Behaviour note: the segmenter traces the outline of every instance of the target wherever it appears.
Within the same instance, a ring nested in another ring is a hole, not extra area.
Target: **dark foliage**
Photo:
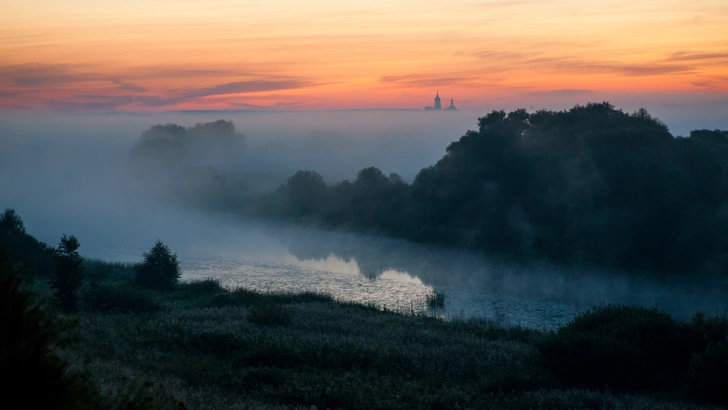
[[[690,387],[695,395],[704,400],[724,405],[728,405],[728,337],[724,341],[708,346],[704,353],[695,355],[691,363],[690,370]]]
[[[387,177],[377,168],[362,169],[354,182],[344,181],[328,186],[314,171],[300,171],[276,192],[263,198],[256,211],[264,216],[403,237],[419,241],[451,245],[516,256],[664,272],[703,269],[726,272],[728,247],[728,168],[728,131],[695,130],[687,138],[671,136],[666,125],[642,109],[630,114],[616,109],[607,102],[589,104],[562,111],[494,111],[479,119],[477,130],[470,131],[448,146],[444,157],[432,166],[422,169],[410,186],[395,176]]]
[[[172,290],[176,286],[181,275],[176,253],[172,254],[168,247],[158,240],[150,250],[143,255],[143,262],[136,266],[136,270],[137,274],[136,281],[140,286],[156,290]]]
[[[64,341],[63,335],[68,325],[54,316],[39,303],[35,294],[27,289],[30,274],[25,267],[16,271],[11,265],[9,256],[4,248],[0,247],[0,337],[0,374],[4,375],[0,390],[4,403],[11,405],[20,405],[24,408],[59,408],[64,409],[91,408],[90,403],[84,403],[82,399],[87,390],[86,385],[82,379],[66,376],[66,364],[53,353],[53,348]]]
[[[292,316],[291,311],[281,304],[266,303],[250,307],[246,315],[246,319],[251,323],[263,326],[284,326],[290,323]]]
[[[131,280],[136,276],[136,271],[135,271],[137,263],[125,262],[111,262],[103,260],[88,258],[84,258],[82,266],[84,280],[91,282],[98,283],[108,280],[119,280],[119,279],[127,281]]]
[[[180,283],[176,286],[174,297],[178,300],[187,305],[200,305],[220,306],[233,305],[238,303],[230,295],[225,288],[223,288],[219,280],[211,278],[204,278]]]
[[[579,316],[544,340],[539,346],[546,367],[569,383],[587,387],[627,389],[679,388],[685,383],[693,355],[702,352],[706,346],[706,338],[695,325],[678,321],[667,314],[656,310],[639,307],[607,305],[593,309]]]
[[[160,306],[154,299],[153,295],[147,291],[136,288],[128,284],[115,285],[107,284],[102,284],[89,289],[84,296],[83,301],[85,308],[95,311],[115,313],[154,313],[160,311]]]
[[[5,245],[10,255],[10,263],[14,266],[24,263],[30,263],[33,271],[42,276],[51,276],[54,271],[54,249],[30,235],[26,232],[22,219],[17,214],[14,209],[6,208],[0,217],[0,244]]]
[[[440,309],[444,308],[445,304],[445,293],[441,291],[432,291],[432,294],[427,295],[426,300],[429,307],[435,309]]]
[[[82,274],[83,270],[82,264],[83,260],[78,253],[78,249],[80,245],[76,237],[72,235],[69,237],[63,234],[55,255],[55,273],[51,281],[51,286],[54,291],[54,300],[60,309],[67,312],[73,312],[77,310],[78,306],[79,296],[78,292],[83,278]]]
[[[226,291],[222,286],[219,280],[211,278],[205,278],[203,279],[198,279],[178,284],[178,290],[182,292],[194,294],[200,294],[208,296],[211,294],[216,294],[224,292]]]
[[[218,120],[210,123],[199,123],[194,126],[187,128],[172,123],[155,125],[143,132],[129,153],[129,160],[134,167],[141,171],[175,169],[181,165],[189,165],[190,161],[194,162],[199,156],[209,152],[240,149],[244,144],[246,138],[244,134],[236,133],[235,127],[232,121]]]

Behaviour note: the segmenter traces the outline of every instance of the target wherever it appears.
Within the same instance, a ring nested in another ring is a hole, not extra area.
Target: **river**
[[[678,277],[660,278],[630,275],[609,271],[566,269],[543,263],[495,262],[493,258],[462,251],[417,244],[397,239],[312,229],[224,217],[197,217],[186,220],[181,215],[168,215],[168,224],[155,220],[155,233],[177,253],[183,270],[183,280],[216,277],[226,288],[243,287],[268,292],[316,292],[330,295],[339,300],[370,304],[406,313],[424,313],[452,319],[482,318],[504,325],[517,325],[540,329],[554,329],[566,323],[577,314],[599,304],[622,303],[656,307],[685,320],[698,310],[711,314],[725,314],[728,310],[727,281]],[[129,242],[130,235],[122,235],[115,239],[107,238],[85,246],[84,255],[109,260],[136,261],[153,244],[150,236],[147,244]],[[446,294],[444,309],[429,309],[425,298],[434,291]]]

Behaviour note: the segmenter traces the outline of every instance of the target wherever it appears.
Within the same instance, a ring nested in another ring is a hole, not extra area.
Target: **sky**
[[[524,0],[506,1],[430,0],[260,0],[154,0],[99,1],[95,0],[0,0],[0,112],[51,110],[79,112],[270,109],[283,110],[398,108],[424,108],[438,92],[446,106],[452,97],[460,109],[485,109],[501,105],[546,108],[596,101],[630,102],[648,108],[670,106],[696,110],[711,106],[716,118],[728,112],[728,0],[644,0],[640,1]]]

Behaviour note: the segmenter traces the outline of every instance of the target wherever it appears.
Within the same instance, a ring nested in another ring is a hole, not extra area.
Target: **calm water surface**
[[[663,309],[681,318],[689,318],[697,309],[712,314],[728,313],[728,282],[715,280],[657,279],[603,271],[577,271],[541,264],[498,263],[489,258],[471,253],[416,244],[401,240],[228,219],[198,219],[188,222],[176,220],[166,232],[157,225],[154,232],[178,254],[185,280],[210,277],[217,278],[227,287],[242,287],[264,291],[317,292],[331,295],[336,299],[371,304],[405,312],[425,312],[450,318],[482,317],[505,324],[552,330],[590,307],[605,303],[628,303]],[[85,255],[110,260],[136,261],[153,243],[140,247],[138,242],[125,241],[107,240],[85,246]],[[435,290],[446,294],[445,309],[436,311],[427,310],[426,297]]]

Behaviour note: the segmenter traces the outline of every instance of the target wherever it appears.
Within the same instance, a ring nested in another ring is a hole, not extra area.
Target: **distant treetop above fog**
[[[177,165],[188,165],[207,161],[211,156],[224,157],[243,151],[245,144],[246,136],[241,133],[237,133],[233,122],[220,119],[214,122],[198,123],[188,128],[172,123],[154,125],[144,132],[131,149],[129,156],[130,161],[137,166],[150,167],[167,167]]]

